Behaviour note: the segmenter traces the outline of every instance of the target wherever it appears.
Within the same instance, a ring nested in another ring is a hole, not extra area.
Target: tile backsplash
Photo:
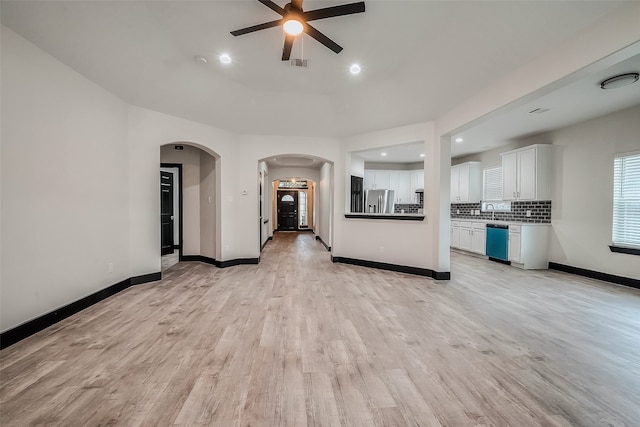
[[[417,203],[407,204],[402,203],[394,205],[394,213],[401,213],[401,210],[404,209],[404,213],[418,213],[418,210],[423,208],[424,204],[424,192],[416,193],[418,198]]]
[[[423,208],[423,204],[406,204],[402,203],[404,204],[395,204],[394,207],[394,213],[402,213],[403,208],[404,209],[404,213],[418,213],[418,210]]]
[[[551,223],[551,200],[544,201],[517,201],[511,202],[511,212],[495,212],[495,220],[500,221],[510,221],[528,223]],[[475,211],[481,209],[481,203],[451,203],[451,218],[488,220],[492,220],[492,213],[480,211],[480,215],[474,215]],[[530,216],[527,218],[527,211],[530,211]]]

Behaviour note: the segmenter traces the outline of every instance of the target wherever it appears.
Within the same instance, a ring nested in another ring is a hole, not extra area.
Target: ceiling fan
[[[233,31],[230,31],[232,35],[237,36],[257,31],[282,25],[285,32],[285,37],[282,58],[283,62],[289,60],[295,36],[303,32],[310,36],[336,53],[342,52],[343,48],[308,23],[310,21],[364,12],[365,8],[364,1],[318,9],[304,12],[302,6],[303,0],[292,0],[282,8],[271,0],[257,0],[261,3],[268,7],[282,16],[282,18],[277,20],[264,23]]]

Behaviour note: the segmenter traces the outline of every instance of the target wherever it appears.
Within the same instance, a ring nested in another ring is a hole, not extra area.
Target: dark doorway
[[[160,171],[160,175],[161,179],[160,183],[161,199],[161,255],[165,255],[173,253],[174,247],[174,221],[173,174],[168,172]]]
[[[182,164],[176,163],[161,163],[161,173],[160,177],[161,185],[161,255],[172,254],[174,250],[178,249],[178,260],[182,261],[183,255],[182,239],[183,233],[183,213],[182,174]],[[173,203],[169,203],[169,207],[164,207],[167,202],[165,198],[167,193],[162,192],[162,188],[170,188],[161,184],[170,181],[162,178],[163,174],[168,174],[172,176],[172,180],[173,192],[170,192]],[[171,223],[172,230],[168,232],[164,230],[169,228],[165,224],[167,218],[165,214],[170,214],[168,218],[174,217]],[[169,244],[171,244],[171,249],[169,252]],[[177,204],[175,198],[177,194]],[[176,226],[178,231],[176,234]]]
[[[277,198],[278,222],[278,231],[293,231],[298,230],[298,191],[278,191]]]

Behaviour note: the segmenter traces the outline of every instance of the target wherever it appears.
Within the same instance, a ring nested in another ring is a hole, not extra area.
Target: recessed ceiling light
[[[459,137],[455,139],[455,142],[460,143],[464,141],[464,139],[460,137]]]
[[[380,155],[384,157],[385,156],[387,156],[387,153],[386,152],[382,152]]]
[[[229,54],[224,53],[219,56],[220,63],[221,62],[224,64],[229,64],[233,61],[232,60]]]
[[[208,61],[206,57],[202,56],[196,56],[195,55],[194,60],[199,63],[204,64],[208,63]]]
[[[634,83],[639,80],[640,74],[638,73],[627,73],[608,78],[602,81],[600,85],[602,89],[611,89],[618,88]]]
[[[296,36],[302,33],[304,28],[302,23],[297,20],[293,19],[289,19],[291,20],[287,20],[283,25],[284,32],[292,36]]]
[[[422,152],[419,156],[422,158],[426,157],[425,156],[424,152],[423,154]]]
[[[361,68],[359,64],[352,64],[349,69],[351,73],[352,74],[356,75],[360,73],[361,72]]]

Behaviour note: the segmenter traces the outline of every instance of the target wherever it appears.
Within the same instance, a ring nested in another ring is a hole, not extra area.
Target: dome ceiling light
[[[626,73],[611,77],[606,79],[599,84],[602,89],[613,89],[618,88],[632,84],[638,81],[640,74],[635,72],[631,73]]]

